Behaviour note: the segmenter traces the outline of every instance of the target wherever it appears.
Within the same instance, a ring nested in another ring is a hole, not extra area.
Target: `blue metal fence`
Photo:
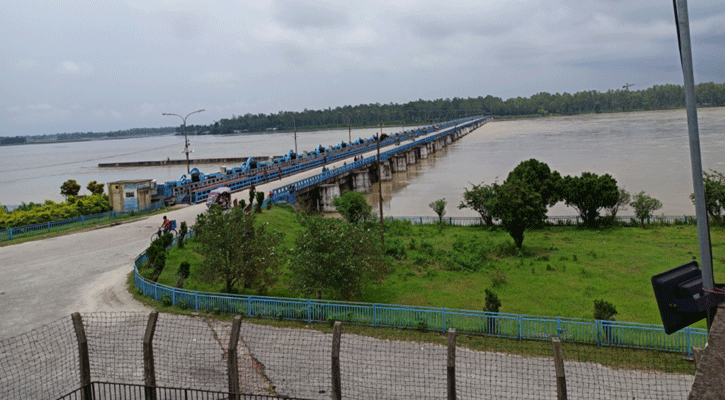
[[[158,209],[164,207],[164,201],[153,203],[138,211],[130,211],[126,210],[118,211],[113,211],[97,214],[81,216],[69,219],[45,222],[43,223],[11,228],[0,231],[0,241],[5,241],[32,235],[62,227],[66,228],[100,221],[113,219],[133,213],[141,213],[150,212]]]
[[[657,216],[647,220],[647,223],[682,224],[693,224],[697,221],[694,216]],[[386,220],[395,221],[407,221],[414,225],[420,225],[435,224],[439,223],[440,219],[434,216],[397,216],[395,217],[385,217]],[[479,217],[442,217],[443,224],[462,226],[469,226],[484,225],[483,219]],[[546,218],[545,222],[552,225],[577,225],[583,222],[579,216],[552,216]],[[617,216],[615,219],[621,223],[630,224],[638,224],[638,220],[632,216]],[[494,220],[495,225],[501,221]]]
[[[482,311],[380,304],[344,302],[307,299],[283,298],[225,294],[191,291],[167,286],[148,281],[139,274],[139,267],[146,262],[145,253],[136,258],[134,269],[134,284],[143,294],[156,300],[199,311],[240,314],[249,317],[270,318],[311,322],[328,322],[332,320],[361,325],[440,331],[455,328],[461,333],[492,336],[522,340],[548,340],[552,337],[558,337],[561,341],[596,345],[602,347],[624,347],[684,353],[690,355],[692,346],[704,347],[707,340],[707,330],[689,327],[668,336],[660,325],[557,317],[485,312]]]

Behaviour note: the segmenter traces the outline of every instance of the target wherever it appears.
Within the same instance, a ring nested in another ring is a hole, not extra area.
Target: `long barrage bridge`
[[[376,179],[392,180],[392,172],[405,171],[408,165],[435,152],[491,120],[490,116],[483,117],[479,116],[454,120],[381,137],[380,144],[380,170],[378,175],[378,154],[368,154],[377,150],[377,135],[366,140],[360,139],[350,144],[344,142],[332,148],[319,147],[305,154],[290,154],[273,162],[255,163],[251,160],[239,167],[207,175],[194,168],[190,177],[182,175],[178,181],[167,182],[157,186],[157,192],[167,198],[173,197],[176,203],[196,203],[205,201],[211,191],[218,187],[227,186],[234,192],[303,172],[322,167],[321,173],[272,190],[273,196],[265,200],[277,203],[296,203],[300,197],[323,210],[330,210],[332,197],[340,194],[340,185],[349,185],[355,190],[366,190]],[[356,159],[337,168],[326,169],[326,165],[348,159],[352,157]]]

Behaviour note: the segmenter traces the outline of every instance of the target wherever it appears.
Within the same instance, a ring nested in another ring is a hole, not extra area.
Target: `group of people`
[[[355,163],[357,161],[359,161],[363,159],[363,157],[364,156],[360,155],[355,157],[354,158]]]

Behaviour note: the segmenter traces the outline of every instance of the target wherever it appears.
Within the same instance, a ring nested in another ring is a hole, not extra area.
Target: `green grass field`
[[[502,302],[501,312],[581,318],[593,318],[593,300],[603,299],[614,304],[618,312],[616,320],[657,324],[661,323],[650,281],[651,276],[695,259],[699,258],[696,227],[689,225],[637,227],[620,227],[592,230],[569,226],[548,227],[526,233],[523,251],[519,253],[508,234],[502,230],[491,231],[481,227],[429,226],[411,226],[401,222],[387,227],[386,242],[398,257],[393,261],[394,272],[368,289],[359,300],[368,302],[483,310],[485,288],[493,288]],[[196,279],[202,259],[195,251],[193,240],[184,250],[173,249],[158,283],[174,286],[177,267],[183,260],[191,263],[191,275],[184,284],[185,290],[220,291],[223,285],[202,282]],[[286,207],[276,207],[259,215],[258,221],[285,234],[284,248],[293,252],[295,236],[302,231],[292,210]],[[722,282],[725,275],[725,253],[722,246],[725,233],[720,227],[711,230],[713,256],[716,282]],[[290,276],[284,267],[280,282],[267,294],[272,296],[301,297],[289,289]]]

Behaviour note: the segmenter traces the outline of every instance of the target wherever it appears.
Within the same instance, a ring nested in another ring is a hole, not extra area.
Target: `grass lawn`
[[[581,318],[593,318],[593,300],[603,299],[614,304],[618,312],[615,319],[623,321],[661,324],[650,281],[651,276],[695,259],[699,258],[696,227],[689,225],[637,227],[618,227],[592,230],[569,226],[558,226],[527,232],[522,253],[516,249],[510,236],[502,230],[491,231],[481,227],[433,226],[413,226],[397,222],[386,227],[386,244],[399,259],[391,259],[394,271],[383,280],[368,288],[359,300],[368,302],[481,310],[484,304],[484,289],[491,288],[497,293],[502,303],[501,312]],[[174,287],[177,268],[183,260],[191,263],[191,275],[183,285],[188,290],[221,291],[222,283],[207,283],[198,279],[202,258],[195,250],[199,246],[192,241],[182,250],[175,249],[171,251],[165,268],[158,282]],[[302,230],[291,207],[276,207],[259,215],[258,221],[286,235],[282,247],[293,252],[295,238]],[[722,245],[725,233],[720,227],[711,231],[716,282],[725,282],[725,252]],[[279,283],[267,294],[272,296],[301,297],[289,289],[291,278],[284,267]]]

